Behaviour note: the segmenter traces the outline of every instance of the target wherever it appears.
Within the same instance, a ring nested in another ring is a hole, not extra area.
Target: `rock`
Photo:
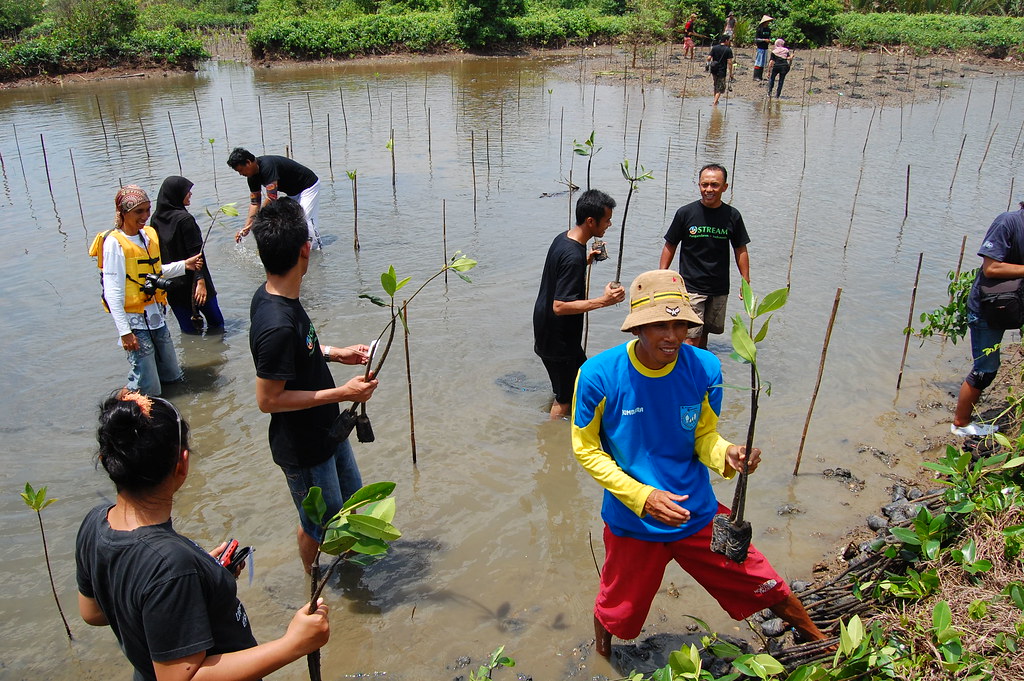
[[[887,528],[889,523],[883,518],[877,515],[871,515],[867,517],[867,524],[870,529],[876,531]]]
[[[898,525],[908,520],[910,516],[907,514],[906,507],[901,506],[893,511],[889,516],[890,520],[894,525]]]
[[[907,491],[905,487],[901,485],[897,484],[892,486],[892,501],[898,501],[907,499]]]
[[[895,501],[886,505],[881,508],[882,513],[887,517],[891,519],[893,518],[893,514],[907,506],[907,501]]]
[[[761,623],[761,629],[763,634],[768,637],[776,637],[784,634],[788,626],[781,618],[776,617]]]
[[[783,506],[778,507],[777,512],[779,516],[792,515],[802,513],[804,512],[800,507],[795,504],[791,504],[787,503],[782,505]]]
[[[916,488],[911,488],[908,493],[908,499],[912,501],[920,498],[925,495],[920,489]]]
[[[789,583],[791,591],[796,593],[800,593],[808,589],[811,585],[811,583],[803,580],[796,580]]]

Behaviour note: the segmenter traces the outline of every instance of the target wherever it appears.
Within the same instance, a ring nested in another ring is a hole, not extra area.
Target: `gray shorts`
[[[703,326],[691,326],[688,331],[688,338],[694,339],[700,337],[703,333],[714,334],[722,334],[725,329],[726,312],[729,295],[708,296],[689,292],[689,302],[694,311],[704,322]]]

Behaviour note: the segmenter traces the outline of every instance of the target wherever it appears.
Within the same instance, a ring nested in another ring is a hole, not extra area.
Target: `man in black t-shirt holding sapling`
[[[731,35],[724,34],[720,39],[719,44],[714,45],[707,57],[708,69],[713,78],[714,101],[712,105],[717,105],[722,93],[726,92],[727,78],[731,80],[733,76],[734,55],[731,46]]]
[[[227,161],[227,165],[246,178],[250,192],[250,206],[245,224],[236,235],[236,243],[249,233],[255,217],[261,206],[277,200],[280,193],[297,202],[302,206],[310,240],[314,249],[323,248],[318,227],[319,192],[320,182],[316,174],[308,168],[287,157],[272,155],[256,157],[244,148],[238,147],[231,152]],[[266,201],[262,200],[264,187],[266,191]]]
[[[665,236],[665,243],[660,259],[660,269],[670,269],[678,246],[680,255],[678,272],[682,275],[693,309],[703,320],[703,325],[690,328],[687,343],[706,349],[709,333],[720,334],[724,332],[727,302],[730,289],[729,266],[730,245],[741,277],[749,282],[749,260],[747,245],[750,241],[741,215],[737,210],[720,199],[728,187],[726,168],[717,164],[707,164],[699,172],[699,184],[701,199],[678,209]]]
[[[617,203],[607,193],[591,189],[582,194],[576,203],[576,226],[556,236],[548,251],[533,315],[536,354],[541,358],[551,380],[554,396],[550,414],[552,421],[569,416],[576,376],[586,357],[582,344],[584,313],[620,302],[625,298],[625,290],[616,283],[606,284],[602,296],[586,299],[586,267],[602,251],[596,248],[588,250],[587,243],[593,238],[601,238],[611,224],[612,212]]]
[[[271,414],[269,437],[273,461],[283,469],[299,517],[298,540],[300,560],[308,573],[321,538],[320,529],[307,519],[301,504],[311,486],[320,486],[327,509],[325,517],[332,517],[351,494],[363,486],[349,441],[336,442],[327,435],[339,412],[338,402],[364,402],[370,399],[377,385],[377,379],[365,380],[362,373],[337,388],[326,362],[334,361],[355,366],[369,361],[367,345],[336,347],[320,344],[316,330],[299,300],[302,279],[307,270],[311,246],[301,206],[292,201],[275,201],[258,212],[252,227],[266,274],[266,283],[257,290],[251,302],[249,342],[256,369],[256,401],[262,412]]]

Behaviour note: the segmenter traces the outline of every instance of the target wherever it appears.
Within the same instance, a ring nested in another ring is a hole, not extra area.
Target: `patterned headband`
[[[144,190],[137,185],[128,185],[121,188],[117,193],[115,199],[115,207],[119,213],[127,213],[143,203],[149,203],[150,199]]]

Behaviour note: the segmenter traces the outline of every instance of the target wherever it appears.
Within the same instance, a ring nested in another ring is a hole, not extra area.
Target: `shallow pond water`
[[[207,63],[197,74],[0,91],[0,257],[7,287],[2,298],[0,427],[5,441],[0,488],[0,678],[125,678],[130,672],[109,630],[86,627],[75,614],[74,536],[82,516],[114,491],[92,463],[96,405],[127,373],[113,325],[98,305],[98,272],[85,251],[93,234],[110,226],[118,183],[141,183],[154,197],[164,176],[181,172],[195,182],[193,212],[247,199],[245,182],[224,164],[231,146],[292,156],[319,173],[326,250],[314,256],[302,295],[325,343],[368,342],[387,318],[358,294],[379,292],[378,275],[390,265],[417,285],[440,267],[446,245],[480,261],[469,282],[436,280],[410,307],[417,466],[412,466],[401,350],[390,361],[369,409],[378,441],[356,447],[365,480],[396,480],[401,539],[384,561],[360,573],[347,571],[328,592],[334,636],[325,650],[325,679],[379,673],[395,679],[453,678],[462,655],[477,663],[501,643],[533,679],[557,679],[614,673],[588,651],[596,573],[590,544],[600,557],[599,489],[572,460],[567,424],[546,422],[546,372],[532,352],[531,312],[547,245],[570,218],[564,179],[585,185],[585,159],[572,155],[572,142],[596,134],[591,183],[620,200],[608,242],[612,257],[592,271],[597,286],[613,278],[626,190],[618,164],[626,157],[654,172],[629,203],[621,280],[657,266],[664,232],[676,207],[697,198],[696,169],[712,160],[730,167],[729,201],[741,210],[749,227],[753,285],[761,295],[792,282],[791,302],[777,315],[760,359],[773,394],[761,400],[757,437],[766,462],[752,479],[748,507],[757,543],[786,578],[808,578],[812,567],[883,501],[892,476],[916,476],[921,454],[903,444],[943,434],[954,390],[968,364],[964,345],[911,342],[899,396],[895,389],[919,253],[923,253],[916,310],[945,303],[946,271],[955,268],[965,234],[969,268],[984,230],[1021,184],[1022,79],[980,75],[934,101],[877,108],[734,101],[713,110],[704,79],[686,97],[610,77],[582,84],[565,75],[564,57],[255,68],[229,62]],[[266,443],[267,417],[257,411],[247,336],[248,300],[264,278],[252,241],[234,245],[235,218],[215,227],[207,251],[228,325],[222,337],[175,338],[189,385],[169,393],[193,427],[196,454],[189,480],[176,499],[176,529],[208,546],[231,535],[257,547],[255,580],[238,586],[261,641],[278,636],[307,591],[294,554],[294,511]],[[729,633],[744,634],[677,567],[670,567],[647,631],[680,632],[693,613]],[[59,501],[43,512],[57,587],[77,638],[69,651],[47,587],[36,521],[17,496],[25,481],[46,485]],[[791,476],[837,286],[844,290],[799,476]],[[590,314],[590,353],[624,341],[622,306]],[[727,392],[721,431],[736,441],[745,433],[749,398],[740,390]],[[712,338],[729,384],[745,385],[748,370],[729,359],[729,340]],[[358,172],[360,250],[353,253],[350,169]],[[867,483],[856,494],[821,472],[840,465]],[[857,448],[863,443],[897,455],[893,468]],[[304,679],[301,662],[273,678]],[[353,370],[334,366],[336,379],[346,380]],[[718,496],[731,500],[732,485],[722,484]],[[780,517],[786,503],[803,512]],[[908,218],[903,219],[910,165]]]

